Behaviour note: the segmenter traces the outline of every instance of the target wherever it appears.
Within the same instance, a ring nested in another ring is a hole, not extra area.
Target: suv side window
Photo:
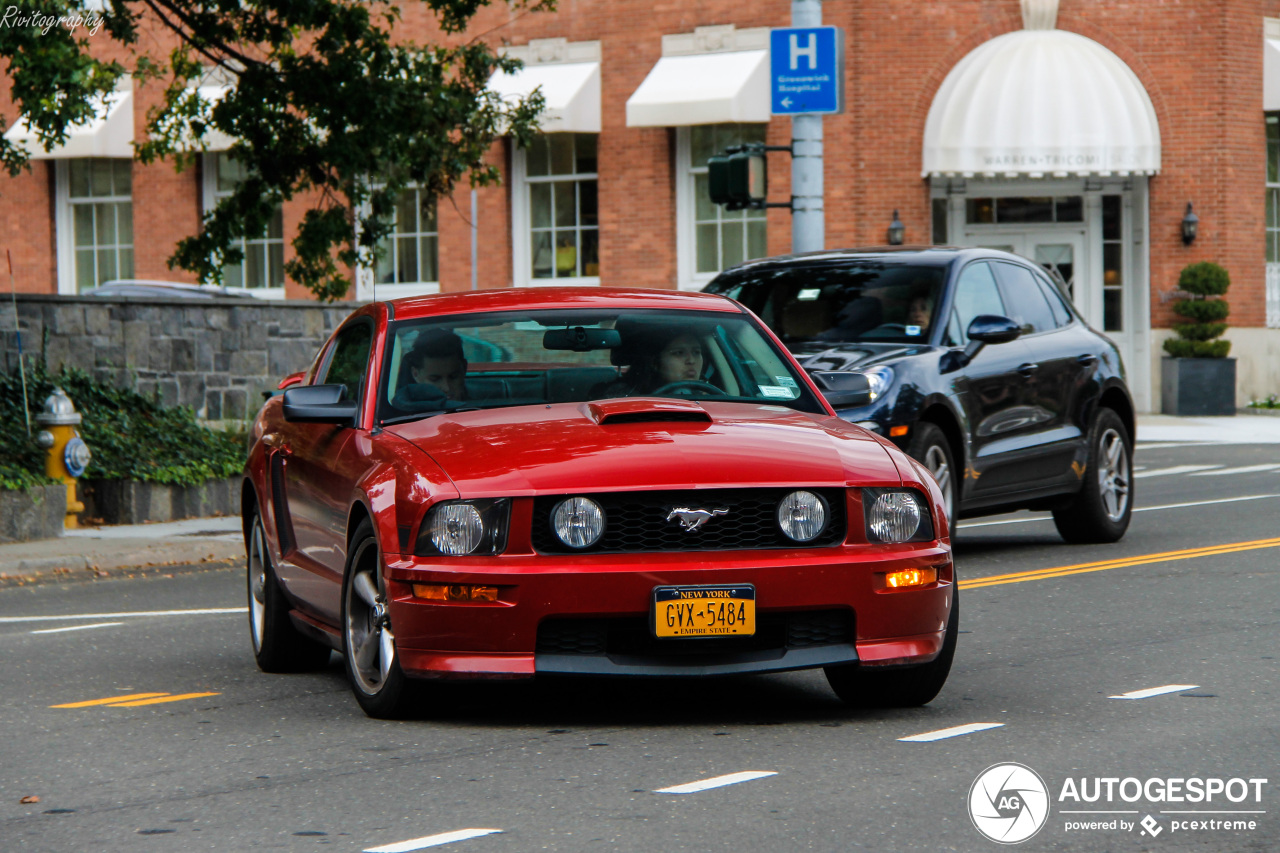
[[[1059,329],[1072,323],[1073,316],[1059,287],[1042,275],[1036,273],[1035,278],[1040,285],[1050,306],[1056,324]]]
[[[962,346],[968,343],[967,328],[975,317],[984,314],[1004,316],[1007,312],[989,264],[983,262],[971,263],[963,269],[956,284],[952,310],[948,322],[944,343],[949,346]]]
[[[1002,290],[1010,310],[1010,317],[1022,327],[1024,335],[1053,330],[1059,326],[1045,294],[1030,270],[1022,266],[1010,263],[1000,263],[999,268],[1003,286]]]
[[[358,396],[368,365],[374,327],[368,322],[357,322],[341,331],[335,341],[332,354],[322,376],[317,384],[342,384],[347,387],[347,399],[353,399]]]

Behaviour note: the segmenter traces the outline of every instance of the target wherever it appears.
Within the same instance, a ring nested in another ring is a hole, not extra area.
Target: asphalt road
[[[690,682],[545,681],[471,686],[447,692],[433,713],[403,723],[369,720],[352,698],[335,655],[328,672],[289,676],[262,675],[252,664],[241,573],[223,570],[166,577],[0,588],[0,851],[416,849],[429,837],[473,829],[439,849],[469,853],[520,851],[990,851],[1002,847],[980,834],[969,808],[971,786],[992,765],[1016,761],[1040,775],[1047,797],[1000,770],[980,785],[979,821],[991,831],[1016,833],[1048,805],[1044,826],[1020,850],[1280,850],[1280,671],[1278,667],[1280,446],[1140,446],[1137,512],[1127,538],[1114,546],[1065,546],[1045,518],[1027,514],[963,523],[956,538],[963,631],[951,678],[938,700],[919,710],[868,713],[845,710],[818,672]],[[663,788],[750,771],[773,774],[691,793],[659,793]],[[1191,793],[1198,785],[1216,790],[1211,801],[1157,802],[1146,795]],[[976,730],[938,740],[901,739],[964,725]],[[1194,823],[1226,820],[1254,828],[1205,830]],[[141,616],[112,614],[198,609],[234,611]],[[1167,690],[1144,698],[1112,698],[1152,688]]]

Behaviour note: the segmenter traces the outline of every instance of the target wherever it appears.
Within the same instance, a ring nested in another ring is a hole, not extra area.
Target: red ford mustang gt
[[[861,706],[923,705],[939,692],[950,669],[958,627],[955,578],[942,495],[927,471],[888,442],[836,417],[828,403],[855,405],[869,393],[861,376],[806,374],[755,316],[727,297],[663,291],[539,288],[436,296],[372,304],[356,310],[323,346],[309,371],[287,378],[256,419],[243,493],[251,635],[257,663],[269,672],[323,666],[331,649],[342,652],[357,701],[372,716],[394,716],[425,706],[427,679],[532,677],[537,674],[699,676],[821,668],[844,701]]]

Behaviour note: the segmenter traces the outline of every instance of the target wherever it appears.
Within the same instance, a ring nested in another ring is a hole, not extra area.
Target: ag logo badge
[[[976,778],[969,792],[968,811],[975,828],[988,839],[1003,844],[1017,844],[1032,837],[1046,824],[1049,813],[1050,800],[1047,788],[1042,778],[1031,768],[1017,763],[1000,763],[989,767]]]

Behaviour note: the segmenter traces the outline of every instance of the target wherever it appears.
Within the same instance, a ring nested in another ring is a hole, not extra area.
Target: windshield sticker
[[[815,288],[813,289],[800,289],[796,298],[800,301],[810,301],[818,299],[821,293],[820,289]]]
[[[781,386],[793,389],[799,388],[795,378],[788,376],[775,376],[774,379],[775,383]]]
[[[918,325],[908,325],[904,327],[906,336],[919,336],[922,331],[922,327]]]
[[[792,399],[795,395],[793,390],[784,387],[778,386],[760,385],[760,390],[761,394],[766,397],[773,398]]]

